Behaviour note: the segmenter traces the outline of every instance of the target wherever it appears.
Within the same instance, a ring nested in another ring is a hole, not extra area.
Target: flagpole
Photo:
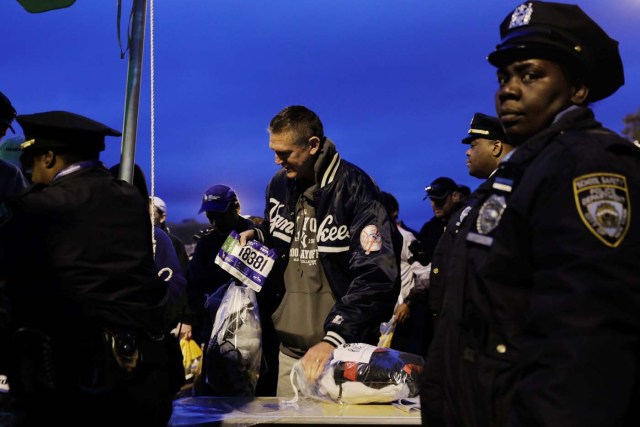
[[[141,81],[144,41],[146,20],[147,0],[134,0],[132,8],[133,8],[131,39],[129,50],[129,56],[124,118],[119,178],[132,183],[135,160],[135,154]]]

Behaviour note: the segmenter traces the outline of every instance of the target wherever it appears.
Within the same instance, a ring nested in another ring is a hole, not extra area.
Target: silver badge
[[[510,23],[508,28],[510,29],[518,27],[529,24],[533,12],[533,8],[532,3],[525,3],[517,7],[512,14]]]
[[[504,211],[506,207],[506,201],[504,196],[493,194],[485,202],[480,209],[476,223],[476,227],[479,234],[487,234],[494,230],[499,223]]]

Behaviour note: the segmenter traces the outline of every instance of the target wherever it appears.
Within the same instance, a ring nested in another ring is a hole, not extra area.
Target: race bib
[[[239,241],[239,234],[232,230],[230,234],[226,239],[216,257],[215,263],[230,274],[256,292],[260,292],[277,256],[276,251],[268,248],[261,243],[255,240],[249,240],[245,246],[240,246]]]

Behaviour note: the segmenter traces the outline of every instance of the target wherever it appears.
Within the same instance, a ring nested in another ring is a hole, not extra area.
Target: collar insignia
[[[508,28],[510,29],[526,25],[530,22],[533,11],[533,7],[532,3],[525,3],[517,7],[512,14],[510,23]]]
[[[595,235],[601,242],[610,247],[618,247],[623,240],[630,226],[630,198],[627,183],[625,176],[611,173],[594,173],[577,177],[573,181],[573,190],[578,214],[589,231]]]

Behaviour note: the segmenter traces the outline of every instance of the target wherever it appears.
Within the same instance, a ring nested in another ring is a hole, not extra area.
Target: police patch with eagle
[[[623,240],[630,226],[630,197],[626,177],[622,175],[611,173],[593,173],[580,176],[573,180],[573,191],[577,209],[580,217],[588,229],[604,244],[611,247],[618,247]]]

